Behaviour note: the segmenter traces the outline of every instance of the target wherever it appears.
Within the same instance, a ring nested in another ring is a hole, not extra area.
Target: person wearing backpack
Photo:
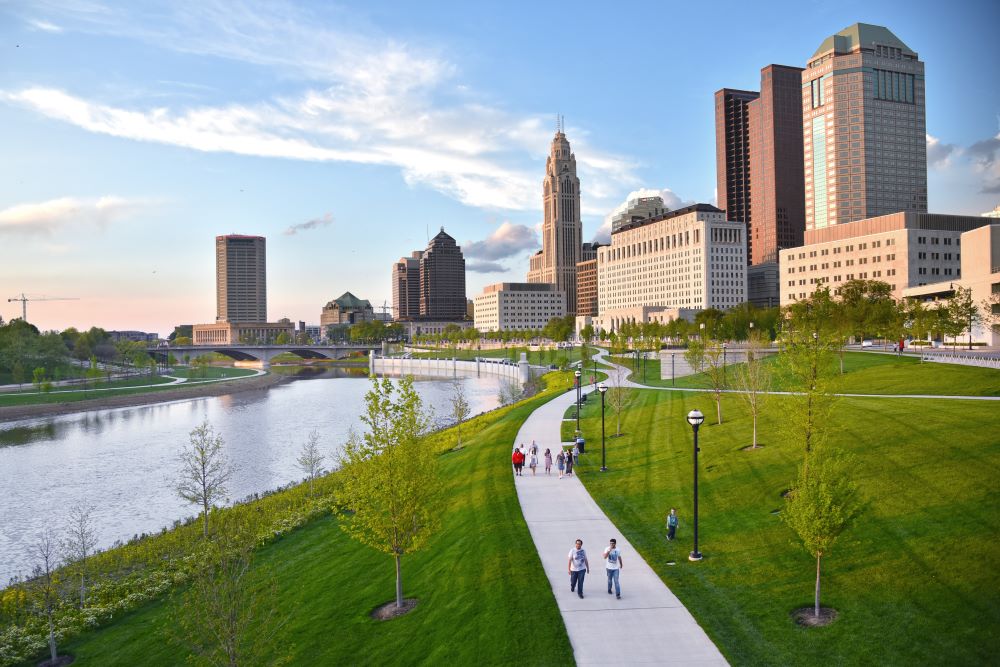
[[[612,594],[612,581],[614,584],[615,593],[617,599],[621,599],[620,578],[620,572],[623,568],[623,564],[620,550],[616,547],[616,539],[612,538],[609,542],[609,546],[604,550],[603,555],[606,567],[607,577],[608,594]]]

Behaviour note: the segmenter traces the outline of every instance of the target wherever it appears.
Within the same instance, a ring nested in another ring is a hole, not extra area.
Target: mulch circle
[[[374,609],[371,613],[371,617],[377,620],[384,621],[390,620],[403,615],[414,609],[418,602],[415,598],[404,599],[402,607],[397,607],[395,600],[382,605]]]
[[[37,667],[61,667],[73,663],[75,659],[73,655],[60,655],[54,660],[48,659],[38,663]]]
[[[838,618],[838,613],[834,608],[820,607],[820,615],[815,617],[813,605],[794,610],[791,615],[796,624],[803,627],[821,627],[832,624]]]
[[[764,445],[760,444],[759,444],[755,447],[752,445],[750,445],[740,448],[740,451],[754,451],[759,450],[764,448]]]

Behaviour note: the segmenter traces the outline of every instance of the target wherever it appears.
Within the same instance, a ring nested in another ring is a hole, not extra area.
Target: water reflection
[[[81,500],[95,505],[101,547],[143,532],[153,532],[197,511],[174,494],[178,453],[193,428],[207,418],[225,439],[227,454],[236,469],[229,490],[233,500],[280,486],[303,477],[296,464],[299,449],[313,428],[320,434],[320,445],[328,455],[337,452],[352,427],[359,430],[364,393],[369,388],[364,369],[309,369],[294,381],[267,389],[230,395],[0,424],[0,583],[27,568],[26,550],[36,533],[46,526],[61,527],[67,508]],[[495,377],[461,378],[473,414],[496,407],[499,382]],[[440,424],[446,422],[453,383],[439,380],[418,380],[414,385]]]

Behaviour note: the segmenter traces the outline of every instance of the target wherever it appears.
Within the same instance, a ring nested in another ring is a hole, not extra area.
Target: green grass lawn
[[[733,664],[774,665],[979,665],[992,663],[1000,650],[1000,540],[1000,447],[998,405],[986,402],[843,398],[836,403],[830,445],[852,452],[858,461],[856,479],[866,506],[862,515],[824,560],[822,604],[836,608],[841,617],[830,627],[806,630],[793,624],[789,612],[812,602],[816,563],[776,515],[801,459],[801,450],[777,434],[775,422],[789,398],[775,397],[760,425],[761,450],[741,451],[750,441],[750,421],[737,397],[724,398],[724,425],[714,425],[715,407],[706,395],[639,390],[623,421],[623,437],[607,439],[607,473],[599,473],[600,411],[588,406],[583,415],[589,453],[578,465],[580,477],[599,504],[691,612]],[[709,417],[700,432],[700,548],[706,560],[694,565],[686,560],[692,545],[692,436],[683,415],[696,406]],[[663,519],[672,505],[682,518],[676,542],[666,542]]]
[[[49,393],[28,393],[28,389],[20,393],[0,393],[0,407],[74,402],[95,399],[179,389],[192,386],[198,386],[207,381],[244,377],[256,374],[254,370],[225,367],[206,367],[198,369],[179,369],[170,372],[170,376],[190,378],[184,383],[171,385],[172,379],[164,376],[145,376],[100,383],[90,389],[79,389],[55,388]],[[33,386],[30,391],[35,392]]]
[[[844,356],[844,374],[835,383],[834,391],[842,393],[881,394],[913,394],[991,396],[1000,396],[1000,370],[942,363],[921,363],[920,358],[861,352],[847,352]],[[705,373],[676,378],[676,385],[671,384],[668,365],[668,379],[660,379],[660,361],[648,359],[645,384],[649,386],[695,388],[708,388],[710,384]],[[794,388],[775,363],[778,359],[776,355],[768,359],[775,369],[772,382],[774,390],[788,390]],[[642,382],[641,371],[632,375],[632,381]],[[631,370],[631,365],[623,359],[615,358]]]
[[[258,562],[274,570],[281,593],[281,610],[285,623],[278,640],[292,651],[291,664],[342,665],[424,664],[429,665],[572,665],[572,651],[558,610],[520,510],[510,472],[509,451],[519,427],[533,410],[552,397],[550,392],[530,400],[478,418],[464,428],[465,447],[442,454],[441,471],[447,505],[442,516],[442,528],[425,551],[403,558],[404,594],[420,599],[415,611],[389,622],[371,620],[369,611],[394,598],[393,559],[350,540],[331,516],[318,520],[261,550]],[[163,640],[161,630],[168,621],[168,601],[147,606],[66,646],[79,665],[174,665],[184,662],[175,648]],[[446,450],[454,445],[454,435],[447,431],[436,444]],[[555,381],[567,386],[565,374]]]

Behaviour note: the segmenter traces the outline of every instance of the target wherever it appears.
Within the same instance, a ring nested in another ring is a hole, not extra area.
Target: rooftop
[[[876,44],[898,48],[905,54],[917,57],[916,53],[885,27],[862,23],[856,23],[826,38],[812,56],[814,58],[831,51],[838,53],[848,53],[863,48],[871,49]]]
[[[613,231],[612,235],[641,227],[646,225],[684,215],[694,212],[717,213],[724,213],[724,211],[712,205],[701,203],[697,203],[685,207],[673,210],[661,215],[636,221],[622,225],[619,229]]]

